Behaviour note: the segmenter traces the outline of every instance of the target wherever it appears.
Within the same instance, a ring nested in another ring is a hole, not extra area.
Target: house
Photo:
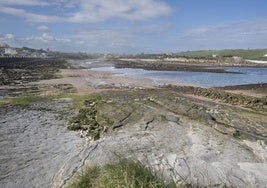
[[[0,49],[5,48],[9,48],[10,46],[8,44],[4,43],[0,43]]]
[[[18,54],[16,50],[16,49],[10,47],[8,44],[4,43],[0,43],[0,55],[3,56],[13,56]]]
[[[5,48],[10,48],[8,47],[10,46],[5,43],[0,43],[0,56],[4,56],[5,52]]]
[[[4,56],[5,52],[5,49],[4,48],[0,48],[0,56]]]
[[[11,48],[6,48],[4,49],[5,51],[5,55],[12,55],[10,56],[15,55],[17,54],[17,51],[15,49]]]

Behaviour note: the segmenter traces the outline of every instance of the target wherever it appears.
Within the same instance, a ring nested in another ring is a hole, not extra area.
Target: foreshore
[[[50,79],[27,80],[20,78],[12,83],[0,86],[1,101],[0,114],[1,118],[0,131],[2,138],[0,142],[2,155],[1,164],[0,185],[4,187],[63,187],[71,183],[77,172],[81,171],[85,165],[104,164],[114,160],[114,153],[129,157],[133,157],[147,164],[157,171],[161,171],[167,178],[173,178],[177,185],[208,186],[265,186],[267,182],[267,155],[266,143],[267,139],[266,122],[267,112],[266,83],[243,86],[235,86],[220,88],[207,88],[186,84],[140,78],[132,78],[113,74],[109,72],[94,71],[87,68],[98,66],[114,65],[114,61],[99,61],[85,64],[90,60],[76,61],[71,60],[54,75],[49,75]],[[86,117],[94,121],[94,128],[87,124],[78,124],[85,129],[90,137],[85,136],[85,131],[72,132],[67,129],[69,119],[80,113],[91,109],[96,110]],[[42,74],[36,69],[36,75]],[[92,135],[98,134],[93,140]],[[26,104],[21,101],[27,99]]]

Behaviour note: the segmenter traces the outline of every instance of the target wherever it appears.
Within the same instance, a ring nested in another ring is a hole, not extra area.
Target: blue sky
[[[141,53],[174,52],[192,50],[227,49],[240,48],[244,49],[251,48],[267,48],[267,0],[0,0],[0,42],[5,42],[15,47],[20,47],[24,46],[62,51],[77,51],[93,53]]]

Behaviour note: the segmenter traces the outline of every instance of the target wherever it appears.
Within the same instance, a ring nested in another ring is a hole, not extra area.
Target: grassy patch
[[[90,167],[87,167],[81,172],[77,175],[72,183],[69,187],[70,188],[91,188],[96,187],[95,183],[96,179],[100,176],[101,168],[98,166],[94,166]]]
[[[11,104],[21,106],[27,106],[31,104],[31,103],[42,102],[48,102],[50,99],[48,97],[32,96],[24,96],[20,97],[12,98],[9,100]]]
[[[4,107],[10,104],[10,101],[7,99],[0,99],[0,107]]]
[[[78,115],[70,119],[68,123],[69,125],[67,128],[70,130],[86,130],[87,132],[87,136],[89,136],[94,140],[96,140],[100,138],[100,133],[104,130],[104,126],[101,126],[96,119],[98,110],[97,111],[97,106],[100,101],[100,98],[92,98],[84,101],[84,107],[80,109]]]
[[[158,176],[152,169],[147,167],[140,162],[129,159],[120,159],[119,161],[111,164],[107,164],[102,167],[96,166],[91,167],[87,167],[84,171],[77,175],[75,179],[69,187],[70,188],[95,188],[93,187],[102,188],[113,188],[117,187],[130,188],[159,188],[170,187],[168,188],[176,187],[174,183],[166,183],[163,178]]]
[[[71,93],[62,93],[64,94],[60,94],[51,96],[53,99],[60,98],[71,98],[73,100],[73,104],[72,108],[75,109],[80,109],[86,106],[86,102],[84,101],[90,100],[101,101],[102,99],[100,95],[79,95]]]
[[[196,51],[192,51],[182,52],[175,54],[178,56],[182,56],[196,58],[205,58],[212,57],[213,54],[215,54],[219,56],[224,58],[226,57],[230,57],[237,56],[241,57],[245,59],[266,60],[267,60],[267,57],[265,57],[265,54],[267,54],[267,49],[251,49],[246,50],[242,49],[229,49],[225,50],[210,50]]]

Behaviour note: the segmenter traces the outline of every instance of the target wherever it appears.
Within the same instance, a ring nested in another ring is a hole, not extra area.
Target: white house
[[[4,56],[5,52],[5,48],[9,48],[9,46],[5,43],[0,43],[0,56]]]
[[[17,53],[18,52],[14,49],[10,48],[5,48],[5,54],[8,55],[16,55]]]

